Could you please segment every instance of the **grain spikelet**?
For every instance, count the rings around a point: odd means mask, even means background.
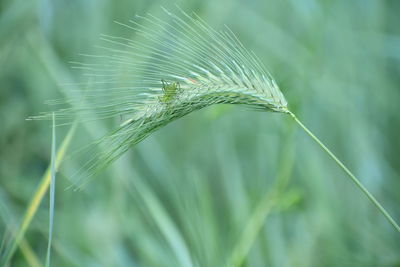
[[[196,110],[215,104],[241,104],[260,110],[288,113],[286,101],[274,80],[255,56],[244,48],[235,35],[227,28],[221,31],[214,30],[194,14],[191,16],[182,11],[176,15],[165,10],[169,21],[163,21],[149,14],[144,17],[137,16],[127,24],[116,22],[121,26],[140,36],[144,41],[140,42],[124,37],[101,35],[104,44],[101,48],[104,52],[99,55],[82,55],[90,59],[90,63],[73,62],[73,67],[83,69],[94,81],[95,87],[67,101],[72,107],[55,111],[57,121],[70,121],[77,116],[79,121],[84,122],[96,119],[115,118],[119,119],[119,123],[112,132],[95,142],[95,146],[100,146],[99,152],[91,153],[91,158],[80,171],[89,171],[89,176],[101,170],[110,164],[135,144],[141,141],[154,131],[170,122]],[[53,101],[49,104],[65,104],[65,101]],[[49,114],[44,114],[33,118],[46,118]],[[122,123],[119,118],[124,118]]]

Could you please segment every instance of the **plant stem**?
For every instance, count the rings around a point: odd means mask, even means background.
[[[325,145],[306,127],[292,112],[288,111],[288,112],[292,117],[309,136],[328,154],[342,169],[356,185],[371,201],[379,210],[386,218],[395,229],[399,232],[400,232],[400,227],[395,221],[383,207],[376,199],[362,184],[354,175]]]
[[[51,157],[51,164],[50,169],[51,167],[50,194],[49,217],[49,235],[47,251],[45,267],[50,267],[50,263],[51,249],[53,232],[54,212],[55,191],[56,175],[56,165],[55,167],[56,161],[56,135],[55,126],[56,128],[55,121],[55,114],[53,111],[52,118],[52,134]]]
[[[252,247],[260,235],[260,233],[269,215],[273,212],[280,200],[284,199],[284,193],[289,183],[291,177],[293,166],[293,160],[294,162],[293,153],[292,136],[293,128],[290,124],[290,129],[286,129],[288,133],[284,139],[282,153],[281,152],[276,178],[271,190],[262,197],[251,214],[245,225],[244,229],[239,238],[233,247],[227,266],[242,266]]]

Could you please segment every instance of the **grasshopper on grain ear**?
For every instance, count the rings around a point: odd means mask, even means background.
[[[171,101],[175,96],[176,95],[178,90],[180,90],[180,86],[179,82],[173,82],[169,83],[162,79],[161,81],[162,83],[162,89],[164,93],[164,95],[159,97],[160,102],[167,103]]]

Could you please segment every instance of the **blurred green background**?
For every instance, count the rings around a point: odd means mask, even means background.
[[[332,161],[286,115],[251,111],[238,107],[214,106],[192,114],[161,129],[134,148],[82,191],[64,190],[71,184],[62,172],[58,175],[52,266],[228,266],[229,261],[245,266],[400,266],[400,236]],[[27,205],[50,161],[51,130],[49,121],[25,121],[27,117],[48,109],[43,101],[69,96],[62,84],[80,81],[83,74],[70,68],[69,61],[82,61],[79,53],[94,53],[94,45],[101,45],[100,33],[119,35],[121,28],[112,21],[126,22],[136,14],[152,13],[160,18],[165,17],[160,5],[175,11],[175,3],[188,12],[194,11],[217,30],[226,24],[236,33],[247,48],[254,51],[267,66],[285,94],[291,108],[353,171],[399,222],[400,218],[400,115],[400,1],[342,0],[331,1],[299,0],[283,1],[245,0],[158,1],[64,0],[2,0],[0,5],[0,237],[2,250],[10,237],[6,230],[15,228],[21,220]],[[40,266],[44,263],[48,234],[48,197],[46,197],[27,232],[23,249],[18,249],[11,262],[11,266]],[[74,137],[74,143],[97,130],[92,128],[79,130]],[[70,127],[57,127],[58,146]],[[64,168],[77,168],[79,161]],[[99,121],[97,127],[106,127]]]

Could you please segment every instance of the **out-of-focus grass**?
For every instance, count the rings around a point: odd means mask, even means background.
[[[53,188],[49,191],[53,191],[50,202],[51,208],[51,213],[54,213],[54,190],[55,172],[60,166],[66,152],[73,137],[76,127],[76,123],[72,125],[72,126],[57,152],[55,156],[55,123],[53,117],[53,133],[52,142],[51,163],[44,174],[28,205],[20,225],[15,226],[10,224],[8,216],[3,214],[4,222],[9,225],[11,235],[10,242],[5,247],[0,264],[5,265],[9,262],[15,252],[17,246],[21,245],[27,252],[29,246],[23,238],[45,195],[51,184]],[[49,246],[51,245],[51,235],[50,237]],[[35,256],[30,257],[26,256],[28,258],[34,258]],[[50,215],[52,219],[54,215]],[[26,254],[34,254],[29,252]]]
[[[290,119],[278,114],[252,112],[238,108],[217,106],[192,114],[162,129],[137,146],[82,191],[63,190],[71,184],[65,174],[79,166],[79,161],[64,166],[58,179],[52,261],[54,266],[223,266],[230,258],[253,214],[265,199],[279,175],[288,175],[289,182],[272,207],[241,266],[395,266],[399,264],[400,237],[340,171],[304,134],[292,127]],[[185,10],[194,11],[216,28],[228,24],[247,47],[255,52],[269,68],[287,97],[291,107],[363,181],[396,218],[400,218],[398,189],[400,185],[399,143],[400,119],[398,113],[400,74],[400,53],[399,4],[395,1],[252,1],[192,1],[177,3]],[[3,1],[0,5],[0,185],[1,206],[7,209],[3,217],[21,218],[50,159],[50,122],[28,122],[24,119],[45,109],[44,100],[70,96],[71,92],[61,84],[81,80],[82,73],[68,69],[68,61],[82,61],[78,53],[94,53],[100,33],[123,34],[112,20],[126,21],[134,15],[149,12],[163,17],[160,6],[169,4],[162,1],[59,1]],[[25,237],[33,252],[44,262],[47,240],[48,213],[47,202],[42,204]],[[106,126],[100,123],[77,132],[75,142],[84,142],[85,136],[101,133]],[[27,261],[18,250],[12,260],[12,266],[27,266]],[[0,222],[0,236],[5,237],[6,220]],[[59,127],[60,139],[69,127]]]

